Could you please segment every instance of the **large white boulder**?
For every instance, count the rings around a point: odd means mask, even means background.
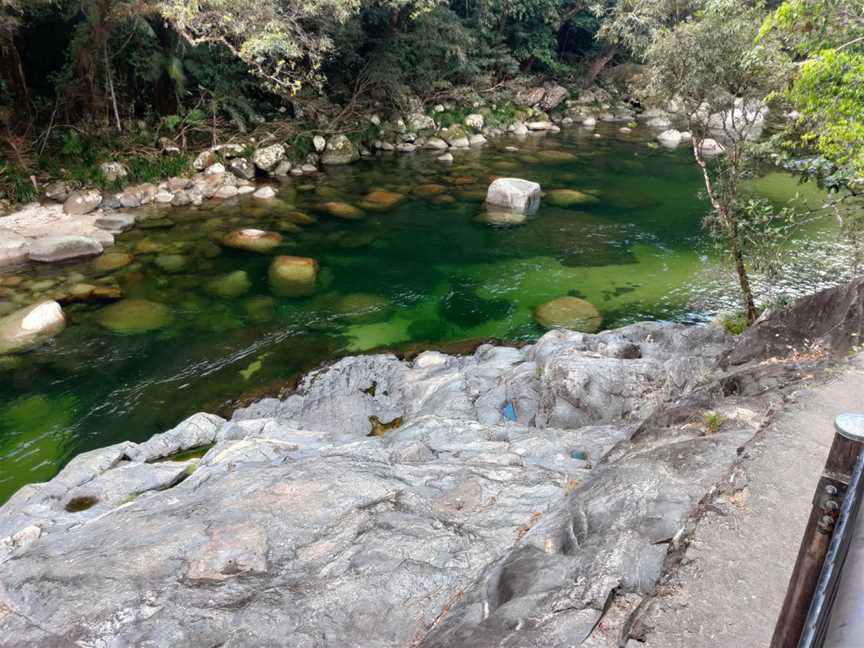
[[[527,213],[536,210],[539,205],[541,197],[541,188],[538,183],[516,178],[499,178],[492,183],[487,191],[486,204],[516,212]]]
[[[708,157],[715,157],[721,155],[725,152],[725,148],[717,141],[711,138],[705,138],[700,145],[700,150],[703,156]]]
[[[675,129],[668,129],[657,135],[658,142],[665,147],[670,148],[677,148],[682,141],[682,136],[681,132]]]
[[[65,325],[65,318],[61,306],[55,301],[46,301],[16,311],[0,320],[0,355],[26,350],[35,346],[41,341],[62,331]]]

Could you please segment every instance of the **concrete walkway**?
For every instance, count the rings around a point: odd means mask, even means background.
[[[746,482],[747,486],[725,500],[716,512],[708,511],[700,522],[680,568],[660,589],[660,594],[644,621],[650,630],[644,644],[627,643],[648,648],[755,648],[768,647],[809,513],[812,498],[833,437],[833,418],[843,412],[864,412],[864,353],[845,363],[828,380],[797,391],[793,402],[748,446],[735,481]]]

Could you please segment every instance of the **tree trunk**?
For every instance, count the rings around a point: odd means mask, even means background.
[[[758,315],[748,274],[744,261],[743,254],[740,248],[737,231],[737,225],[732,223],[730,235],[730,245],[733,249],[733,258],[741,292],[742,304],[746,313],[748,324],[752,324],[757,319]]]
[[[618,45],[607,45],[591,62],[583,80],[583,87],[587,88],[591,86],[605,67],[614,57],[618,52]]]
[[[13,41],[9,38],[8,42],[0,43],[0,50],[4,55],[0,57],[0,78],[5,79],[15,101],[16,111],[24,111],[29,117],[31,110],[31,104],[29,91],[19,52]]]

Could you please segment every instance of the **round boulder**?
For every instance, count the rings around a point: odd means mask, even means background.
[[[374,211],[385,211],[394,207],[404,200],[405,196],[399,193],[379,190],[371,192],[364,197],[361,204],[364,208]]]
[[[308,296],[314,292],[319,268],[316,260],[311,258],[290,256],[278,256],[273,259],[269,271],[269,279],[271,288],[275,295],[286,297],[293,297]]]
[[[257,229],[243,229],[234,231],[224,236],[222,240],[222,245],[226,247],[261,253],[269,252],[280,245],[282,241],[282,236],[278,233],[265,231]]]
[[[141,299],[125,299],[102,309],[98,320],[101,326],[121,335],[135,335],[157,330],[168,326],[173,319],[170,309],[164,304]]]
[[[101,273],[105,273],[118,270],[131,264],[133,259],[131,254],[120,252],[112,252],[101,255],[92,261],[92,266],[95,271]]]
[[[589,333],[597,332],[602,323],[602,316],[594,305],[583,299],[567,296],[550,301],[536,308],[534,313],[535,319],[541,326],[547,329],[562,328]]]

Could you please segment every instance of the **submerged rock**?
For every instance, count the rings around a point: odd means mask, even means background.
[[[251,282],[247,272],[239,270],[216,277],[208,282],[206,288],[209,293],[215,296],[223,298],[236,298],[247,294],[251,288]]]
[[[170,310],[166,305],[156,302],[140,299],[124,299],[101,310],[98,320],[100,325],[116,333],[124,335],[134,335],[154,331],[168,326],[173,321],[173,316]]]
[[[516,178],[499,178],[492,183],[488,189],[486,197],[487,204],[516,212],[529,213],[536,210],[539,206],[541,197],[541,187],[538,183]]]
[[[363,293],[353,293],[341,297],[336,303],[336,312],[349,321],[356,323],[373,323],[386,320],[390,314],[392,307],[389,301],[378,295]]]
[[[478,218],[478,221],[489,225],[501,227],[512,227],[524,224],[527,220],[527,214],[516,212],[504,211],[484,210]]]
[[[535,318],[540,325],[547,329],[556,328],[562,328],[590,333],[598,330],[602,323],[602,316],[594,305],[587,301],[576,297],[562,297],[543,304],[535,309]]]
[[[578,159],[576,155],[566,151],[552,150],[541,150],[536,153],[536,156],[543,161],[552,162],[563,162],[574,161]]]
[[[361,206],[365,209],[376,210],[388,210],[396,206],[400,203],[404,201],[405,197],[403,194],[389,191],[378,190],[371,192],[364,197],[361,202]]]
[[[39,345],[40,343],[63,330],[66,321],[61,305],[54,301],[46,301],[16,311],[0,319],[0,355],[24,351]]]
[[[320,204],[317,207],[318,211],[339,218],[350,220],[357,220],[363,217],[363,211],[347,203],[334,201]]]
[[[316,260],[310,258],[290,256],[276,256],[271,263],[269,271],[269,278],[271,289],[277,296],[288,297],[298,297],[311,295],[315,290],[318,272],[318,264]]]
[[[173,274],[181,272],[186,269],[188,262],[188,258],[180,254],[161,254],[154,259],[154,263],[158,268],[164,272]]]
[[[133,256],[129,253],[117,252],[110,252],[102,255],[93,260],[92,265],[93,269],[100,273],[105,273],[114,271],[125,267],[131,264],[133,260]]]
[[[257,229],[243,229],[231,232],[223,237],[221,243],[225,247],[255,252],[265,253],[270,251],[282,244],[282,237],[280,233],[264,231]]]
[[[560,189],[547,192],[544,197],[551,204],[558,207],[567,208],[599,202],[596,197],[577,190]]]

